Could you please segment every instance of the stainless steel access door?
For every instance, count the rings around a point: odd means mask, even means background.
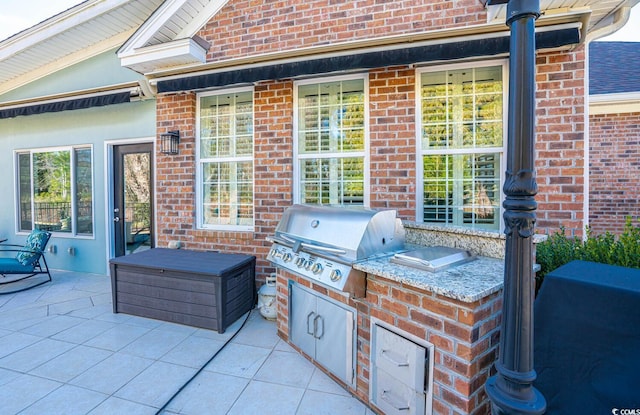
[[[289,333],[290,341],[330,372],[350,386],[355,387],[355,336],[356,310],[350,307],[291,282],[289,288],[290,297],[289,302]]]

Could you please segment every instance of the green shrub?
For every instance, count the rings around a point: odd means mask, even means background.
[[[563,229],[549,236],[547,240],[536,245],[536,262],[542,267],[536,276],[536,287],[539,288],[546,274],[573,260],[582,260],[634,268],[640,268],[640,227],[633,225],[631,218],[627,218],[623,233],[618,237],[608,232],[600,235],[593,235],[590,229],[587,229],[586,238],[568,237]]]

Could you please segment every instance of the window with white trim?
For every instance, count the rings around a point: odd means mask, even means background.
[[[422,196],[418,203],[418,219],[426,223],[460,226],[497,231],[500,227],[501,184],[503,175],[503,158],[505,151],[505,115],[506,89],[504,79],[505,70],[503,65],[490,65],[420,72],[420,101],[419,110],[421,170],[422,176]]]
[[[295,132],[296,136],[295,199],[298,203],[322,205],[368,205],[366,185],[368,178],[366,150],[366,132],[367,128],[365,82],[363,76],[355,79],[340,79],[321,82],[296,84],[296,109]]]
[[[80,146],[22,151],[17,151],[16,156],[17,175],[18,213],[18,231],[27,232],[36,229],[71,235],[89,236],[93,235],[93,203],[92,148],[88,146]]]
[[[254,223],[253,188],[253,91],[245,89],[216,93],[199,94],[198,141],[198,224],[204,228],[233,228],[241,230],[252,230]]]

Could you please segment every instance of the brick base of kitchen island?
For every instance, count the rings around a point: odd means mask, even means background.
[[[427,341],[435,346],[433,368],[432,413],[449,415],[460,414],[490,414],[490,404],[484,389],[485,382],[490,375],[497,355],[502,298],[502,290],[495,291],[475,301],[467,302],[430,291],[418,288],[402,282],[368,273],[366,297],[361,299],[346,298],[342,293],[336,292],[286,271],[278,270],[277,286],[278,308],[278,335],[285,340],[289,341],[288,308],[288,284],[290,280],[310,288],[319,293],[357,309],[357,349],[356,390],[332,377],[378,413],[383,413],[369,402],[371,339],[370,327],[372,318],[378,319],[402,331]]]

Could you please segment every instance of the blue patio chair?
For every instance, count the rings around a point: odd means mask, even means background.
[[[44,255],[44,250],[51,236],[50,232],[35,230],[28,235],[25,245],[0,244],[0,294],[8,294],[26,290],[46,283],[52,281],[50,273]],[[35,278],[30,283],[15,284],[22,281],[39,275],[46,275],[47,278]],[[5,290],[3,286],[12,287]]]

